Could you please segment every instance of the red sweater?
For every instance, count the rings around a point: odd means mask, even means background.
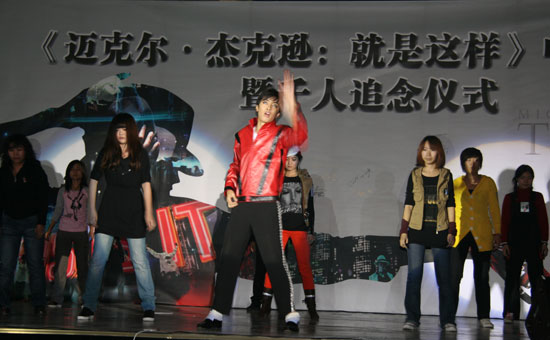
[[[541,241],[547,242],[549,230],[548,219],[545,203],[542,194],[538,192],[534,192],[535,196],[535,207],[537,214],[537,221],[540,232]],[[512,215],[512,193],[510,193],[505,196],[503,203],[501,224],[502,242],[508,242],[508,237]],[[530,202],[531,189],[517,189],[517,196],[520,202]]]
[[[285,125],[277,125],[276,121],[264,124],[258,132],[255,141],[253,135],[257,122],[257,118],[251,119],[247,125],[235,134],[234,157],[227,173],[225,184],[225,192],[229,189],[233,190],[237,196],[251,197],[266,196],[279,196],[284,178],[284,172],[288,148],[295,145],[300,146],[306,142],[308,136],[307,123],[304,116],[298,106],[295,121],[292,128]]]

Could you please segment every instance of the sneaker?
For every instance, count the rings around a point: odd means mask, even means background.
[[[494,324],[491,322],[489,318],[479,319],[480,326],[483,328],[493,329],[494,328]]]
[[[80,313],[77,318],[79,320],[93,320],[94,316],[94,312],[90,309],[86,307],[83,307]]]
[[[446,325],[445,323],[444,330],[446,332],[457,332],[457,329],[455,324],[451,323],[447,323]]]
[[[61,308],[62,306],[62,305],[54,301],[49,301],[51,302],[48,302],[47,306],[50,308]]]
[[[405,322],[402,328],[402,330],[411,331],[417,330],[418,329],[418,325],[415,323],[411,321],[406,321],[408,322]]]
[[[146,310],[144,312],[142,320],[145,322],[153,322],[155,318],[155,312],[152,310]]]
[[[504,323],[509,324],[513,323],[514,319],[514,314],[512,313],[507,313],[504,318]]]

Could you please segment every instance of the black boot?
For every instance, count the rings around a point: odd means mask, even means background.
[[[265,288],[263,294],[259,315],[263,317],[269,315],[271,311],[271,306],[273,295],[273,290],[271,289]]]
[[[261,302],[262,298],[260,297],[259,299],[254,296],[251,299],[251,303],[246,309],[247,312],[252,312],[259,311],[261,307]]]
[[[315,294],[315,290],[306,290],[304,291],[305,295],[305,299],[304,302],[306,303],[308,311],[310,315],[310,323],[312,324],[316,324],[319,320],[319,316],[316,310]]]

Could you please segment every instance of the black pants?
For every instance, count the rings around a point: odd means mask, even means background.
[[[225,235],[216,282],[214,301],[212,308],[223,314],[229,314],[231,307],[237,278],[244,253],[252,235],[256,241],[257,249],[260,253],[268,273],[273,279],[273,287],[275,299],[280,313],[284,315],[294,311],[292,284],[282,248],[282,232],[279,202],[239,202],[238,206],[232,209],[231,217]]]
[[[255,262],[255,270],[253,282],[253,295],[251,298],[252,303],[257,305],[261,304],[264,287],[265,278],[266,274],[266,269],[263,260],[259,251],[256,244],[256,249],[255,253],[256,257]]]
[[[520,278],[522,267],[525,260],[527,263],[527,271],[531,288],[531,298],[536,289],[536,281],[543,273],[543,268],[542,261],[539,256],[540,247],[538,243],[526,243],[514,245],[509,243],[510,253],[510,257],[506,262],[506,274],[504,296],[504,304],[503,317],[508,313],[513,313],[515,318],[519,317],[520,309],[520,300],[519,296],[520,290]]]
[[[489,275],[491,256],[491,251],[486,251],[480,252],[472,234],[469,232],[451,252],[451,283],[453,291],[454,311],[456,315],[459,301],[459,292],[460,284],[463,274],[464,264],[468,254],[468,251],[471,247],[471,254],[474,266],[474,279],[477,314],[478,319],[490,318],[490,294]]]
[[[55,279],[54,290],[52,294],[52,300],[58,303],[63,303],[63,291],[65,287],[67,265],[67,261],[74,242],[74,249],[75,253],[79,288],[81,294],[84,293],[88,270],[89,243],[87,231],[81,232],[68,232],[59,230],[56,237],[55,258],[55,265],[54,269],[55,275]]]

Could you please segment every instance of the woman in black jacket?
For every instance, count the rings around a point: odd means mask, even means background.
[[[6,139],[2,152],[2,164],[0,168],[0,208],[1,212],[0,247],[0,314],[5,315],[10,313],[10,295],[14,280],[14,276],[21,242],[23,237],[25,254],[29,272],[31,295],[31,301],[37,314],[44,314],[46,301],[45,290],[45,274],[43,258],[44,246],[44,230],[48,205],[47,199],[49,186],[47,177],[39,162],[29,141],[23,134],[13,134]]]

